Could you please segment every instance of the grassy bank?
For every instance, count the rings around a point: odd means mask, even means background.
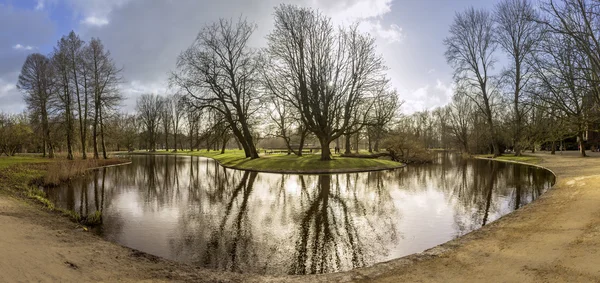
[[[357,158],[334,156],[332,161],[320,161],[320,154],[307,154],[301,157],[294,155],[279,154],[261,155],[261,158],[255,159],[246,158],[243,151],[239,150],[228,150],[223,154],[218,151],[210,151],[202,150],[200,151],[180,151],[176,153],[164,151],[158,151],[154,153],[142,152],[135,152],[132,154],[172,154],[198,156],[212,158],[216,160],[224,166],[238,169],[268,172],[307,173],[349,172],[381,170],[397,168],[403,166],[403,164],[389,160],[369,158]]]
[[[527,155],[517,156],[511,154],[509,155],[504,155],[494,158],[494,159],[506,161],[517,162],[528,163],[533,164],[537,164],[541,162],[541,160],[539,157]],[[487,155],[477,155],[474,157],[485,158],[493,158],[493,155],[489,154]]]
[[[82,175],[89,169],[103,166],[119,164],[128,161],[120,159],[96,160],[92,159],[84,160],[67,160],[63,158],[48,159],[34,156],[15,156],[13,157],[0,157],[0,192],[30,199],[42,205],[51,211],[59,213],[69,218],[73,221],[88,226],[101,223],[101,216],[100,212],[94,212],[89,215],[80,215],[74,211],[58,208],[47,198],[45,192],[38,187],[43,186],[54,186],[71,178]]]

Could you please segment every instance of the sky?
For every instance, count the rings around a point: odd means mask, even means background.
[[[378,51],[383,57],[388,69],[388,76],[403,102],[402,111],[407,114],[445,105],[450,102],[453,93],[452,72],[445,59],[443,41],[448,35],[448,30],[456,12],[462,11],[469,7],[492,9],[496,1],[488,0],[222,0],[218,1],[204,0],[0,0],[0,112],[19,113],[26,109],[23,96],[16,87],[17,79],[23,63],[28,54],[35,53],[49,54],[60,38],[73,30],[86,42],[93,37],[100,38],[113,57],[118,67],[123,67],[121,91],[125,99],[122,104],[123,112],[134,112],[136,98],[145,93],[167,94],[174,91],[167,88],[169,73],[174,70],[177,56],[191,44],[202,27],[221,18],[236,19],[241,16],[258,25],[251,39],[251,46],[258,48],[266,46],[266,36],[273,29],[273,8],[281,3],[290,3],[314,8],[331,17],[334,23],[340,25],[360,21],[360,29],[376,37]]]

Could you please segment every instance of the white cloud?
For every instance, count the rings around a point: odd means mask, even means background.
[[[26,45],[17,44],[12,47],[15,50],[32,50],[36,47],[34,47],[27,45]]]
[[[101,27],[107,25],[109,22],[107,18],[101,17],[91,16],[89,16],[80,22],[83,24],[92,26]]]
[[[402,28],[397,25],[393,24],[388,27],[384,27],[379,20],[375,21],[367,21],[361,22],[361,29],[372,34],[377,37],[381,38],[389,43],[400,42],[404,36],[402,32]]]
[[[395,24],[385,25],[381,23],[381,18],[386,14],[391,12],[392,0],[352,0],[332,1],[327,4],[313,0],[312,6],[321,8],[326,14],[331,16],[334,22],[340,24],[345,24],[355,22],[360,22],[359,28],[364,32],[370,33],[374,36],[383,40],[389,43],[400,42],[403,37],[402,28]]]
[[[132,0],[89,0],[85,1],[77,0],[67,0],[72,9],[75,14],[82,19],[81,23],[88,26],[97,27],[102,27],[107,25],[110,23],[111,13],[115,10],[131,1]],[[175,6],[177,4],[171,3]]]
[[[418,111],[429,110],[446,105],[451,101],[454,92],[455,86],[454,84],[444,84],[441,80],[437,79],[435,85],[426,85],[412,91],[408,90],[400,91],[400,97],[406,101],[403,106],[403,110],[407,113],[413,113]]]
[[[43,10],[45,6],[45,1],[43,0],[38,0],[36,6],[35,5],[35,10]]]

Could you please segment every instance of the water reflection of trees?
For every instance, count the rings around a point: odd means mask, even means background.
[[[153,239],[169,243],[161,255],[177,260],[196,263],[206,267],[241,272],[306,274],[330,272],[363,266],[398,255],[398,251],[391,252],[404,234],[398,229],[405,194],[424,195],[429,189],[441,194],[453,212],[455,235],[461,235],[489,223],[508,211],[520,207],[538,197],[549,185],[547,172],[528,167],[482,160],[467,160],[450,155],[442,155],[434,165],[411,166],[395,171],[332,175],[295,175],[261,174],[225,169],[212,160],[197,157],[163,156],[136,157],[132,165],[105,169],[89,174],[88,179],[70,182],[65,189],[54,192],[54,197],[67,208],[89,213],[95,209],[103,212],[105,236],[115,241],[122,233],[153,233],[154,226],[142,227],[149,230],[123,230],[127,221],[125,213],[114,206],[131,205],[145,214],[163,215],[164,211],[175,211],[168,226],[161,227],[169,237]],[[123,203],[125,194],[128,200],[136,203]]]
[[[379,180],[376,187],[369,188],[365,178],[355,179],[356,174],[344,175],[295,176],[249,173],[222,169],[216,167],[205,174],[217,185],[199,189],[203,194],[200,201],[182,215],[177,233],[181,237],[175,237],[171,242],[172,253],[207,267],[239,272],[280,273],[300,274],[329,272],[357,267],[372,263],[375,257],[384,254],[392,242],[397,240],[396,222],[397,214],[388,191],[382,188],[383,182]],[[222,180],[226,175],[232,187]],[[222,179],[212,179],[215,175]]]

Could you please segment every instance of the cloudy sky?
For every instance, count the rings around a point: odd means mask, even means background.
[[[339,24],[360,21],[362,30],[377,37],[378,48],[389,68],[389,76],[404,102],[403,110],[406,114],[447,104],[452,94],[451,70],[445,61],[443,41],[456,11],[461,11],[471,6],[478,8],[492,8],[495,1],[489,0],[224,0],[217,1],[205,0],[0,0],[0,112],[18,113],[26,109],[21,95],[16,88],[16,80],[27,54],[34,52],[49,54],[59,38],[73,29],[86,41],[93,37],[99,37],[110,51],[117,64],[124,68],[122,91],[127,100],[123,102],[123,111],[133,111],[136,97],[143,93],[153,93],[164,94],[169,71],[173,70],[177,55],[189,46],[202,26],[220,18],[236,18],[242,15],[259,26],[251,41],[254,47],[265,46],[265,37],[272,28],[273,7],[283,2],[316,8],[333,18]]]

